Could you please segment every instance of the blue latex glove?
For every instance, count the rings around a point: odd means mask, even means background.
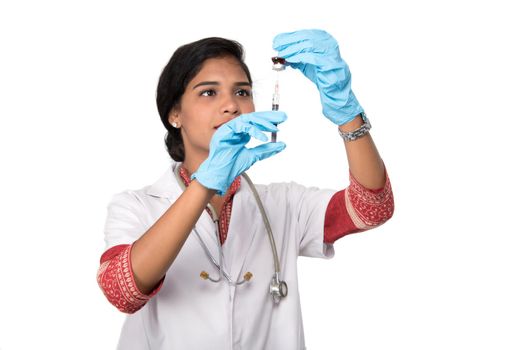
[[[352,120],[363,111],[351,89],[351,74],[348,66],[340,55],[337,41],[331,35],[324,31],[315,29],[278,34],[273,41],[273,48],[278,52],[278,56],[284,58],[289,66],[298,69],[318,87],[324,115],[335,124],[341,125]]]
[[[256,161],[265,159],[283,150],[287,146],[282,142],[266,143],[250,149],[245,147],[252,137],[264,142],[269,140],[263,132],[278,132],[277,124],[284,122],[287,118],[286,113],[279,111],[268,111],[266,112],[255,112],[241,115],[220,126],[211,138],[208,157],[191,177],[191,179],[196,179],[205,187],[216,190],[218,195],[223,196],[227,191],[234,179],[253,165]]]

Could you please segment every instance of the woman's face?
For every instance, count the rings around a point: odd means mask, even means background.
[[[239,115],[254,111],[254,106],[251,86],[245,73],[235,58],[230,57],[208,59],[204,62],[202,68],[189,83],[183,95],[178,109],[174,109],[169,116],[169,123],[177,122],[181,129],[184,145],[186,159],[207,157],[209,152],[209,146],[211,138],[218,127]]]

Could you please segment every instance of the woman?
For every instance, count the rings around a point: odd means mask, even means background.
[[[274,132],[287,116],[282,112],[254,112],[251,75],[243,60],[242,47],[236,42],[219,38],[208,38],[182,46],[174,53],[159,79],[157,101],[160,117],[167,130],[166,145],[173,162],[166,173],[153,185],[115,195],[109,205],[105,231],[107,250],[102,256],[97,278],[106,298],[120,310],[129,314],[123,328],[119,344],[120,349],[305,349],[297,280],[297,256],[330,257],[334,255],[333,242],[345,235],[373,228],[386,222],[393,214],[393,196],[385,167],[368,131],[370,127],[363,111],[351,90],[349,68],[339,55],[337,42],[327,33],[318,29],[279,34],[274,40],[274,48],[289,66],[301,70],[319,89],[324,116],[338,126],[343,139],[350,168],[350,186],[342,191],[321,190],[288,183],[255,186],[263,208],[259,206],[247,178],[239,176],[254,163],[276,154],[286,148],[283,142],[265,143],[251,149],[245,147],[251,137],[267,142],[264,132]],[[276,281],[287,282],[286,290],[280,285],[269,294],[269,285]],[[274,257],[268,233],[271,229],[278,259]],[[263,210],[267,215],[271,228],[265,227]]]

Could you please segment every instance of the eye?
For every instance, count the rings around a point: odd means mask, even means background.
[[[205,90],[201,91],[199,95],[202,96],[212,96],[216,95],[216,94],[215,90],[211,89],[207,89],[209,90]]]
[[[247,97],[251,96],[251,91],[244,89],[240,89],[236,91],[236,95],[237,94],[240,96]]]

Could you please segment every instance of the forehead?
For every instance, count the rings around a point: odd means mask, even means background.
[[[204,61],[200,70],[196,75],[193,80],[193,81],[212,78],[214,76],[216,80],[220,78],[224,79],[228,79],[236,80],[241,79],[247,81],[247,76],[240,64],[238,60],[230,56],[226,56],[228,57],[211,58]]]

